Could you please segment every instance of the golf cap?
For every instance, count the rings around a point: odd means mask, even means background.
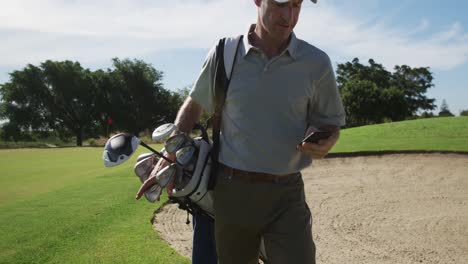
[[[289,0],[274,0],[275,2],[280,3],[285,3],[291,1]],[[317,3],[317,0],[310,0],[314,3]]]

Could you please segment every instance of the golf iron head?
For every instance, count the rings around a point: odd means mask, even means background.
[[[193,141],[190,137],[183,133],[181,133],[172,136],[165,141],[164,148],[167,152],[167,153],[171,154],[175,153],[180,149],[188,145],[193,145]]]
[[[193,172],[194,169],[196,164],[197,158],[197,148],[194,146],[187,146],[179,149],[176,153],[176,160],[178,164],[182,166],[185,170],[192,172]]]
[[[162,188],[166,187],[171,180],[176,174],[177,170],[177,164],[173,163],[157,172],[156,177],[157,185],[161,186]]]
[[[138,161],[137,162],[134,166],[134,171],[135,173],[139,178],[142,183],[146,181],[151,173],[157,161],[156,157],[157,156],[153,154],[151,155]]]
[[[158,185],[154,185],[144,193],[146,199],[151,202],[159,201],[161,193],[162,193],[162,188]]]
[[[144,154],[140,154],[137,158],[137,162],[138,162],[149,157],[156,154],[152,153],[142,153]]]

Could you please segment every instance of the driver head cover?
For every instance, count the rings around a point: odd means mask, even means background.
[[[105,146],[103,154],[104,166],[109,167],[116,166],[124,162],[129,159],[132,154],[134,153],[137,148],[140,141],[138,138],[130,134],[124,133],[119,134],[115,135],[108,140]]]

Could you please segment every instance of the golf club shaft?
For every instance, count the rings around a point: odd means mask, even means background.
[[[141,145],[146,148],[150,150],[157,155],[165,160],[170,163],[174,163],[173,161],[169,159],[159,152],[155,150],[148,145],[142,141],[140,141],[140,145]]]

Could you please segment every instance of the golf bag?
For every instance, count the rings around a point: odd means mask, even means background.
[[[212,191],[208,191],[208,182],[210,177],[212,166],[210,157],[211,143],[201,138],[195,138],[194,142],[198,149],[198,157],[195,169],[190,180],[184,186],[174,188],[171,196],[170,197],[171,201],[179,204],[179,208],[186,210],[191,213],[199,213],[208,215],[212,220],[214,217]]]
[[[215,110],[211,120],[213,131],[213,142],[199,138],[194,140],[199,147],[199,154],[196,168],[190,181],[182,190],[175,190],[170,198],[174,202],[178,203],[180,208],[188,211],[192,213],[196,212],[208,215],[212,218],[214,217],[212,192],[215,184],[217,167],[219,150],[219,136],[220,130],[221,114],[229,82],[237,55],[238,46],[243,36],[239,36],[235,38],[224,38],[220,40],[217,46],[215,54],[216,62],[215,67],[216,71],[214,81],[214,100]]]

